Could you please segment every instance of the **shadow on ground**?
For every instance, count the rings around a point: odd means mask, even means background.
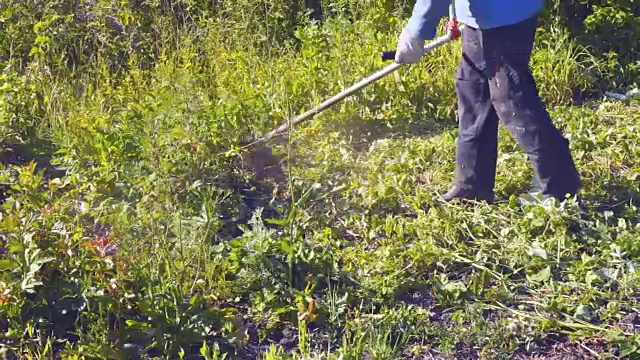
[[[24,166],[32,162],[35,162],[35,171],[39,172],[43,171],[43,176],[45,180],[63,177],[66,172],[57,168],[51,163],[52,157],[46,152],[42,152],[37,151],[36,147],[26,144],[0,143],[0,162],[5,168],[11,166]],[[0,184],[0,203],[6,199],[6,192],[9,186],[5,184]]]

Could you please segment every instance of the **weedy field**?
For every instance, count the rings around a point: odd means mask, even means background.
[[[292,137],[244,152],[238,149],[242,141],[260,135],[385,66],[378,54],[395,46],[396,39],[411,10],[412,2],[374,0],[305,2],[287,1],[136,1],[8,0],[0,3],[0,126],[2,133],[0,248],[0,346],[4,358],[45,359],[541,359],[640,358],[640,112],[636,101],[607,98],[603,91],[627,92],[640,72],[637,60],[638,6],[627,1],[553,2],[543,14],[532,65],[544,100],[570,145],[585,184],[583,195],[590,214],[583,220],[574,201],[553,204],[525,201],[533,173],[525,155],[502,127],[496,192],[501,204],[464,207],[439,200],[452,181],[456,138],[454,71],[460,55],[459,42],[440,48],[417,64],[403,68],[294,129]]]

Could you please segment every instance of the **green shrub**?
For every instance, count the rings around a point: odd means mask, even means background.
[[[588,47],[589,51],[600,59],[600,65],[604,71],[601,84],[602,87],[613,87],[633,84],[640,73],[640,65],[638,55],[640,45],[637,40],[640,35],[640,3],[633,0],[572,0],[566,1],[554,0],[547,12],[548,23],[559,25],[569,30],[572,36],[581,44]]]

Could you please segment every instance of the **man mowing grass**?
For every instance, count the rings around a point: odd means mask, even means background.
[[[450,190],[444,195],[445,200],[462,199],[492,202],[494,198],[494,189],[496,169],[499,119],[503,122],[510,133],[524,150],[533,164],[542,197],[563,200],[577,195],[582,183],[569,149],[568,142],[554,125],[538,94],[536,84],[529,66],[539,16],[546,0],[457,0],[454,6],[458,21],[467,26],[462,32],[462,58],[455,75],[459,112],[459,135],[457,145],[455,180]],[[410,20],[399,36],[396,63],[416,63],[422,57],[425,41],[434,38],[439,20],[447,14],[450,3],[446,0],[417,0]]]

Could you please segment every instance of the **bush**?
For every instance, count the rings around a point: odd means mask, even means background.
[[[548,23],[565,27],[580,44],[588,47],[589,51],[600,59],[600,64],[604,70],[601,87],[623,86],[635,82],[640,73],[640,65],[638,55],[640,48],[640,3],[633,0],[555,0],[547,12]]]

